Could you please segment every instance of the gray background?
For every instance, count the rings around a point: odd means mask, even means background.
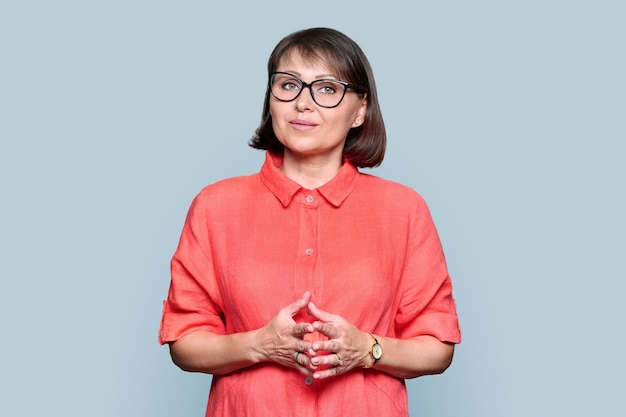
[[[623,295],[626,213],[624,153],[626,96],[624,47],[626,7],[619,1],[545,1],[335,2],[177,2],[129,0],[125,1],[13,1],[0,4],[0,185],[1,328],[0,414],[4,416],[203,416],[210,376],[184,373],[170,362],[167,349],[157,344],[158,324],[169,281],[168,268],[189,203],[202,186],[225,177],[257,172],[264,154],[245,145],[259,122],[266,77],[265,64],[272,47],[286,34],[305,27],[330,26],[345,32],[361,45],[374,67],[390,141],[384,166],[370,172],[409,185],[425,196],[438,226],[454,282],[464,340],[457,350],[453,366],[443,375],[408,381],[412,416],[623,416],[624,333]]]

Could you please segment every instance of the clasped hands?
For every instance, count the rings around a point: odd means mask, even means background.
[[[262,351],[267,360],[298,369],[302,373],[315,379],[323,379],[347,372],[356,367],[361,367],[369,363],[369,351],[370,335],[362,332],[354,325],[340,316],[319,309],[311,300],[311,294],[308,290],[302,297],[280,310],[278,314],[265,326],[259,332]],[[293,317],[304,309],[317,320],[311,323],[296,323]],[[328,340],[309,341],[304,339],[305,335],[316,331],[326,336]]]

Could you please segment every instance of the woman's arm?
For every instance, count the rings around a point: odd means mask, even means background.
[[[334,376],[338,373],[348,372],[354,368],[371,366],[373,361],[370,351],[373,343],[370,334],[362,332],[352,324],[340,316],[329,313],[319,309],[313,303],[309,303],[309,312],[320,321],[313,322],[313,328],[327,336],[330,340],[313,342],[312,347],[314,352],[331,352],[330,354],[316,355],[310,360],[313,366],[329,365],[332,367],[317,371],[312,368],[314,378],[320,379]],[[373,367],[397,377],[407,379],[432,374],[438,374],[444,372],[451,363],[454,351],[454,344],[442,342],[434,337],[426,335],[419,336],[409,339],[397,339],[375,335],[376,339],[382,348],[382,356]]]
[[[225,374],[260,362],[262,358],[255,349],[254,334],[259,331],[250,332],[227,335],[220,335],[208,332],[196,332],[185,335],[175,342],[170,343],[170,354],[174,363],[183,370],[193,372],[200,372],[212,374]]]
[[[308,305],[311,297],[310,292],[306,292],[302,297],[280,310],[278,314],[264,327],[253,331],[224,335],[201,331],[187,334],[174,342],[170,343],[170,353],[174,363],[182,369],[191,372],[200,372],[219,375],[235,371],[262,362],[273,362],[296,368],[306,375],[311,375],[311,371],[304,367],[301,363],[309,364],[304,357],[296,361],[296,352],[310,352],[310,342],[303,340],[304,335],[313,331],[311,323],[295,323],[293,316]]]
[[[442,342],[431,336],[424,335],[415,337],[410,339],[396,339],[378,336],[376,337],[383,350],[383,354],[381,358],[373,367],[398,377],[408,379],[426,375],[437,374],[443,373],[450,365],[452,361],[454,350],[454,344]]]

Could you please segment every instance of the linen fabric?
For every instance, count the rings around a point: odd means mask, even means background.
[[[161,344],[175,341],[187,333],[202,331],[225,334],[249,331],[264,326],[284,307],[310,289],[313,302],[321,309],[340,315],[365,332],[397,338],[431,335],[443,341],[459,344],[461,337],[451,283],[439,238],[427,206],[421,196],[408,187],[360,172],[346,161],[335,178],[314,191],[305,189],[281,173],[282,156],[268,152],[260,173],[227,179],[205,187],[192,201],[177,249],[171,261],[171,285],[162,316],[159,338]],[[409,416],[405,381],[375,369],[354,369],[347,373],[307,384],[303,375],[294,369],[271,363],[262,363],[225,375],[213,375],[206,416],[369,416],[384,417]],[[302,312],[293,317],[296,322],[313,322],[313,318]],[[312,333],[306,339],[325,339],[322,334]]]

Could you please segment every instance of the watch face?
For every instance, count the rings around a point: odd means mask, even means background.
[[[378,344],[374,344],[372,347],[372,356],[377,360],[381,358],[382,354],[382,347]]]

